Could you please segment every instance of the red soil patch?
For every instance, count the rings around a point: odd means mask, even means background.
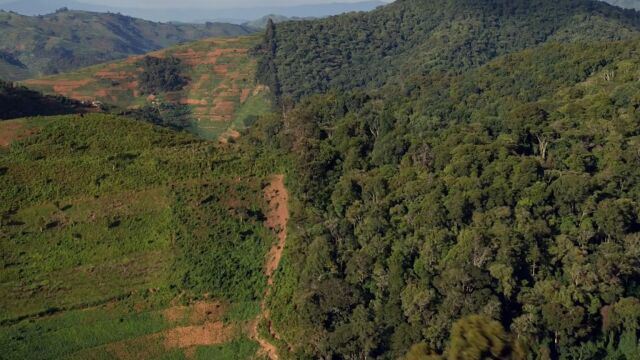
[[[127,84],[127,89],[132,90],[134,90],[138,88],[139,86],[139,81],[132,81]]]
[[[214,68],[214,73],[221,75],[225,75],[228,73],[229,69],[229,65],[228,64],[225,64],[221,65],[215,65]]]
[[[164,310],[163,312],[163,316],[168,322],[173,323],[179,322],[183,320],[186,316],[186,315],[188,308],[185,306],[176,306]]]
[[[214,110],[213,108],[213,113],[217,115],[231,115],[234,113],[235,109],[235,105],[233,102],[229,101],[220,101],[215,104]]]
[[[35,132],[31,129],[27,129],[24,125],[14,122],[6,122],[4,123],[0,123],[0,147],[6,147],[10,146],[12,142],[23,139],[33,134]]]
[[[222,317],[225,311],[224,307],[221,303],[215,302],[206,302],[202,301],[197,303],[192,306],[191,310],[190,323],[199,323],[205,321],[210,321],[217,320]]]
[[[219,320],[222,316],[224,314],[225,308],[221,303],[217,302],[200,301],[190,306],[175,306],[164,310],[163,313],[164,318],[169,322],[176,323],[184,320],[188,315],[190,324],[200,324],[206,322],[211,322]]]
[[[207,100],[203,99],[202,100],[194,99],[180,99],[178,102],[183,105],[207,105]]]
[[[234,337],[235,331],[235,327],[220,322],[210,323],[210,322],[203,325],[180,327],[168,330],[164,334],[164,344],[166,349],[174,349],[178,348],[183,349],[198,346],[208,346],[220,344],[230,341]]]
[[[264,271],[268,281],[268,286],[261,304],[261,313],[253,323],[250,330],[252,336],[259,344],[263,353],[271,360],[279,360],[276,347],[259,334],[258,327],[260,321],[264,320],[267,322],[269,334],[278,340],[279,337],[271,326],[270,315],[266,303],[266,298],[270,295],[273,282],[273,275],[279,264],[286,244],[287,230],[287,225],[289,217],[288,200],[288,193],[284,183],[284,175],[276,175],[264,190],[264,195],[269,207],[265,224],[277,234],[278,241],[270,250],[265,260],[265,267]]]
[[[273,282],[272,276],[280,262],[287,235],[287,225],[289,217],[288,200],[288,193],[285,187],[283,175],[277,175],[270,184],[264,191],[264,195],[269,207],[265,224],[277,234],[278,242],[275,246],[271,248],[267,256],[267,260],[265,268],[265,272],[269,281],[270,286]]]

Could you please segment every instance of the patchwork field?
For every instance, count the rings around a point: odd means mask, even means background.
[[[262,339],[256,335],[256,323],[263,320],[261,303],[270,286],[275,254],[282,248],[283,213],[280,209],[278,221],[273,219],[274,208],[286,208],[272,199],[287,199],[264,195],[272,192],[274,181],[267,168],[256,168],[254,154],[196,138],[191,134],[175,132],[140,122],[108,115],[88,114],[84,116],[64,116],[0,122],[0,227],[0,353],[0,359],[256,359],[272,355],[265,353]],[[278,177],[279,191],[284,191],[282,177]]]
[[[189,123],[189,131],[209,139],[223,138],[222,140],[238,136],[237,131],[243,129],[254,121],[256,116],[269,111],[270,107],[264,87],[257,85],[255,81],[256,60],[247,53],[259,42],[260,38],[255,36],[233,38],[215,38],[190,43],[148,54],[150,56],[162,58],[170,56],[180,59],[183,66],[183,75],[189,79],[188,85],[179,91],[150,95],[141,92],[138,79],[142,71],[139,63],[143,56],[135,56],[124,60],[91,67],[74,72],[25,81],[25,85],[49,94],[53,93],[88,102],[95,101],[128,109],[157,108],[161,109],[164,104],[175,105],[170,115]]]

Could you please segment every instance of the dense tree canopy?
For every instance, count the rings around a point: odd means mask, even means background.
[[[143,70],[139,77],[139,86],[143,93],[152,94],[156,94],[161,92],[178,91],[182,89],[188,82],[187,78],[181,74],[182,71],[180,59],[173,57],[160,58],[150,56],[146,56],[139,62]]]
[[[639,354],[640,284],[640,224],[638,220],[640,196],[640,40],[636,39],[617,42],[581,42],[575,45],[550,44],[506,55],[463,73],[430,72],[378,90],[341,92],[333,91],[304,100],[281,116],[259,124],[260,142],[290,151],[292,164],[289,185],[295,195],[289,243],[270,303],[274,325],[295,352],[294,358],[316,357],[329,358],[437,359],[440,354],[449,359],[511,358],[556,359],[637,359]]]
[[[547,42],[578,42],[588,40],[614,40],[632,37],[640,33],[640,15],[632,10],[622,10],[600,1],[584,0],[433,0],[397,0],[393,4],[369,13],[356,13],[310,22],[289,22],[268,26],[266,40],[261,50],[261,80],[286,96],[298,99],[303,96],[332,89],[350,89],[362,87],[377,87],[389,82],[403,83],[412,77],[441,72],[459,72],[485,63],[498,56]]]

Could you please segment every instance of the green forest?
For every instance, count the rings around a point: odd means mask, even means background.
[[[291,163],[288,185],[295,196],[289,240],[270,301],[274,325],[294,358],[357,359],[640,359],[640,212],[640,14],[591,1],[401,1],[368,14],[354,14],[312,22],[269,24],[263,44],[258,48],[261,81],[272,86],[283,113],[258,124],[262,144],[288,152]]]

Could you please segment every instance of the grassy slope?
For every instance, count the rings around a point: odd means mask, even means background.
[[[23,79],[44,74],[57,73],[112,60],[156,50],[183,42],[215,36],[234,36],[250,34],[253,30],[237,25],[217,23],[202,25],[155,23],[116,14],[69,11],[59,12],[43,16],[26,16],[0,11],[0,30],[4,36],[0,39],[0,50],[24,65],[20,72],[2,70],[15,70],[19,68],[0,65],[0,78],[11,80]],[[9,65],[6,58],[0,64]]]
[[[30,87],[49,93],[56,93],[80,100],[96,100],[126,108],[132,108],[155,104],[159,102],[181,104],[187,107],[187,117],[192,120],[191,132],[213,140],[231,129],[241,130],[258,115],[271,109],[266,94],[254,83],[256,61],[246,53],[259,42],[259,37],[240,37],[223,39],[208,39],[178,46],[149,54],[153,56],[174,56],[181,59],[185,68],[185,74],[192,80],[182,91],[160,94],[155,100],[139,92],[137,80],[140,70],[135,63],[142,57],[133,57],[126,60],[91,67],[74,72],[24,82]]]
[[[0,248],[2,254],[0,272],[0,346],[2,359],[119,358],[181,358],[195,353],[196,358],[230,358],[233,353],[254,354],[257,347],[239,330],[229,331],[231,342],[223,345],[185,347],[167,344],[175,327],[201,324],[207,321],[219,321],[237,329],[254,316],[266,281],[262,273],[263,259],[273,236],[262,224],[264,177],[247,175],[256,173],[252,153],[240,158],[233,148],[195,139],[192,135],[173,132],[128,119],[96,114],[6,121],[0,123],[0,133],[19,127],[26,131],[8,147],[0,147]],[[193,318],[194,307],[186,307],[187,315],[172,318],[166,316],[166,309],[212,297],[222,302],[226,312],[215,319]]]

